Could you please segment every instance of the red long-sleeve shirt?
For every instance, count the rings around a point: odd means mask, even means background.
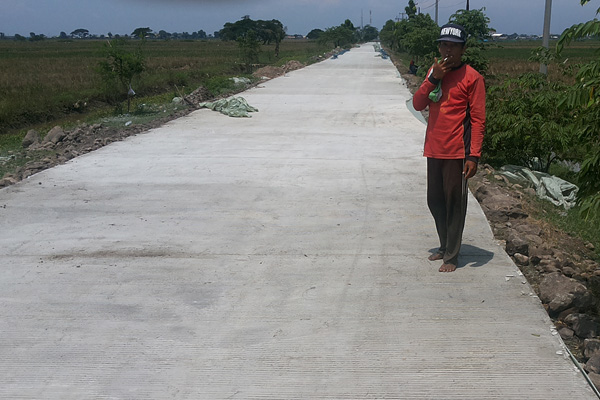
[[[441,159],[470,159],[477,162],[480,157],[485,129],[485,89],[484,78],[470,66],[464,64],[456,69],[448,72],[442,80],[442,98],[437,102],[430,101],[428,94],[436,88],[439,81],[433,78],[430,70],[427,77],[413,97],[413,105],[416,110],[420,111],[429,106],[429,117],[424,148],[424,156]]]

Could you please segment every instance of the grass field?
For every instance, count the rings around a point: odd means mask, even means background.
[[[486,51],[490,61],[487,80],[491,84],[497,83],[507,77],[514,77],[527,72],[539,72],[540,64],[536,62],[532,62],[528,60],[533,50],[541,46],[541,41],[520,41],[516,42],[509,42],[493,43],[489,45]],[[566,66],[588,61],[595,56],[597,50],[600,46],[600,41],[586,41],[584,42],[576,42],[565,48],[561,56],[561,62],[567,60],[561,65]],[[548,75],[551,80],[570,82],[570,78],[565,77],[560,67],[556,64],[548,66]],[[550,42],[551,49],[555,49],[556,41]]]
[[[105,59],[104,50],[107,41],[77,40],[50,40],[38,42],[18,42],[5,40],[0,43],[0,136],[40,124],[49,123],[69,117],[80,118],[79,113],[105,108],[102,79],[96,70],[99,62]],[[189,92],[201,85],[218,91],[227,78],[242,75],[240,53],[236,42],[208,41],[146,41],[142,49],[147,62],[147,69],[134,83],[134,89],[140,99],[155,96],[177,94],[176,86]],[[324,52],[324,48],[312,41],[285,41],[281,43],[280,57],[276,59],[273,45],[262,47],[259,63],[266,65],[280,65],[292,59],[306,63],[315,56]],[[130,42],[131,48],[139,46],[141,42]]]

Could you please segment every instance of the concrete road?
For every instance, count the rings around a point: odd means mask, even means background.
[[[390,61],[377,57],[371,45],[365,45],[334,60],[328,60],[265,83],[241,95],[260,111],[243,120],[202,109],[157,129],[111,145],[34,176],[22,183],[0,190],[0,398],[6,399],[583,399],[597,398],[582,375],[574,366],[537,297],[493,237],[481,209],[471,196],[460,267],[454,274],[438,274],[439,263],[426,260],[437,244],[433,221],[425,205],[425,165],[422,148],[425,126],[405,108],[410,95]]]

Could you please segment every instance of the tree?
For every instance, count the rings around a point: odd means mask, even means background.
[[[577,140],[579,144],[581,167],[578,178],[581,212],[587,218],[600,218],[600,123],[600,74],[600,53],[596,51],[596,59],[580,66],[576,74],[576,83],[568,88],[564,93],[559,105],[572,108],[572,123],[577,133]],[[563,32],[557,44],[557,51],[559,55],[565,46],[569,45],[574,40],[590,36],[600,36],[600,22],[597,18],[587,22],[574,25]],[[580,0],[581,6],[587,4],[590,0]],[[600,14],[600,8],[596,11],[596,15]]]
[[[146,69],[145,57],[140,46],[132,50],[128,48],[126,39],[115,39],[104,45],[105,59],[100,62],[98,68],[108,91],[116,90],[122,96],[110,96],[109,101],[116,97],[116,99],[122,99],[127,93],[128,107],[128,113],[130,104],[130,97],[135,94],[132,88],[133,81]]]
[[[459,10],[449,18],[449,22],[463,26],[468,35],[468,40],[470,39],[476,42],[480,42],[490,38],[490,33],[493,29],[489,28],[490,19],[484,14],[485,8],[477,10]]]
[[[279,58],[280,45],[281,41],[285,38],[285,29],[283,25],[280,21],[276,20],[272,20],[268,21],[258,20],[255,24],[258,37],[262,40],[263,44],[269,44],[273,42],[275,43],[275,56]]]
[[[355,27],[352,22],[348,19],[347,18],[341,26],[349,30],[353,33],[353,36],[352,43],[355,43],[361,40],[361,34],[358,28]]]
[[[384,45],[388,46],[391,50],[398,51],[399,49],[399,37],[396,32],[398,25],[392,20],[387,20],[379,35],[380,39]]]
[[[431,62],[437,53],[437,45],[436,40],[439,35],[439,27],[428,14],[416,14],[416,6],[412,0],[406,9],[409,18],[395,22],[391,20],[387,21],[380,34],[381,41],[393,51],[406,52],[418,61],[421,58],[425,58],[426,63]]]
[[[432,58],[437,52],[437,44],[436,40],[439,35],[439,27],[428,14],[418,14],[411,17],[403,23],[406,27],[400,41],[402,48],[418,61],[421,58],[428,56]]]
[[[236,40],[247,35],[250,30],[254,31],[255,36],[257,29],[256,22],[252,20],[247,16],[234,23],[225,23],[223,28],[219,33],[219,37],[223,40],[227,41],[232,40],[230,41]]]
[[[359,40],[359,36],[356,31],[351,21],[347,19],[344,23],[339,26],[335,27],[330,27],[320,34],[319,38],[319,42],[324,43],[332,43],[334,47],[343,47],[355,43]]]
[[[324,31],[321,29],[313,29],[307,34],[307,38],[311,40],[315,40],[319,39],[321,35]]]
[[[46,38],[45,35],[42,34],[38,35],[33,32],[30,32],[30,36],[29,40],[32,41],[41,41],[45,39]]]
[[[238,44],[245,67],[246,73],[251,73],[254,65],[258,63],[260,51],[260,43],[256,34],[253,30],[249,30],[244,36],[240,36],[237,40]]]
[[[89,31],[86,29],[81,28],[77,29],[72,32],[71,31],[71,36],[75,38],[87,38],[89,34]]]
[[[136,28],[132,33],[131,36],[136,37],[143,40],[147,38],[152,32],[152,31],[153,30],[148,27],[144,27],[146,28],[138,27],[140,28]]]
[[[242,19],[234,23],[226,23],[223,29],[219,32],[218,36],[224,40],[236,40],[243,39],[251,32],[253,32],[254,38],[265,44],[275,43],[275,56],[279,57],[280,45],[281,41],[285,38],[285,29],[282,23],[277,20],[264,21],[264,20],[253,21],[249,16],[244,16]]]
[[[379,35],[379,30],[378,32],[377,28],[367,25],[361,30],[361,39],[366,42],[371,41],[377,39]]]
[[[450,17],[450,22],[463,26],[468,35],[467,40],[467,48],[463,57],[464,61],[482,74],[486,73],[489,63],[487,56],[485,54],[486,47],[485,42],[490,36],[490,31],[494,31],[489,27],[490,19],[484,13],[485,8],[478,10],[459,10]]]
[[[356,29],[353,24],[349,19],[346,19],[342,25],[340,26],[347,28],[352,31],[355,31]]]
[[[409,0],[408,5],[409,6],[405,7],[405,12],[407,15],[408,19],[417,15],[417,9],[416,5],[413,0]]]
[[[61,31],[59,35],[59,38],[62,39],[67,39],[68,37],[66,33],[62,31]]]

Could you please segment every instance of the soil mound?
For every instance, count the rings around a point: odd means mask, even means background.
[[[270,79],[283,75],[288,72],[299,69],[304,67],[304,64],[300,63],[300,61],[292,60],[287,62],[284,66],[280,67],[270,66],[263,67],[254,72],[253,75],[258,78],[262,78],[264,77]]]

